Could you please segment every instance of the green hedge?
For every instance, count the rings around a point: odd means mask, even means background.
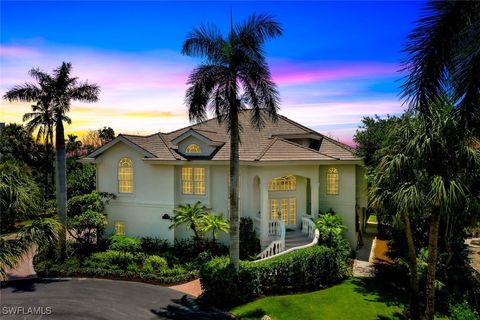
[[[207,304],[222,307],[229,307],[247,302],[261,295],[283,294],[316,290],[332,285],[348,277],[350,273],[348,265],[348,250],[340,250],[323,246],[316,246],[257,263],[242,261],[237,272],[228,258],[216,258],[205,264],[200,270],[200,277],[203,290],[202,301]]]

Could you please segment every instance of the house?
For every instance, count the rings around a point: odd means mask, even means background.
[[[215,212],[228,214],[229,154],[230,150],[229,135],[225,127],[214,118],[204,122],[167,133],[157,133],[146,136],[120,134],[117,138],[85,157],[83,161],[95,164],[97,171],[97,189],[102,192],[110,192],[118,196],[106,206],[109,222],[107,231],[131,236],[164,238],[170,241],[191,236],[190,231],[182,227],[169,229],[174,210],[178,205],[200,201]],[[268,121],[262,130],[254,129],[250,123],[250,111],[243,111],[239,117],[242,126],[240,152],[240,216],[252,218],[263,246],[267,246],[272,239],[269,229],[274,221],[282,221],[286,229],[298,229],[305,217],[316,217],[318,213],[332,210],[342,217],[347,227],[345,236],[355,248],[367,205],[366,192],[366,181],[361,159],[355,156],[352,148],[282,116],[275,122]],[[228,237],[224,236],[221,240],[228,243]]]

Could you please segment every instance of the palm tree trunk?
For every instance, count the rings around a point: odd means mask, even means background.
[[[428,258],[427,260],[428,264],[427,268],[426,287],[426,305],[425,318],[428,320],[433,320],[435,311],[435,281],[437,260],[438,246],[438,239],[440,219],[440,215],[438,209],[434,209],[431,218],[429,231],[428,250]]]
[[[66,203],[67,199],[66,188],[66,153],[64,135],[64,129],[61,114],[57,115],[56,124],[56,190],[57,210],[58,218],[62,225],[62,229],[59,233],[60,256],[65,258],[66,252],[66,224],[67,212]]]
[[[239,263],[239,208],[238,204],[239,198],[239,129],[238,110],[233,102],[231,106],[230,127],[230,184],[229,188],[230,212],[230,257],[236,269],[238,269]]]
[[[416,250],[415,245],[413,239],[410,222],[408,214],[404,211],[403,215],[405,228],[405,232],[407,244],[409,258],[410,278],[411,295],[410,306],[410,315],[413,320],[417,320],[420,319],[419,296],[419,291],[418,272]]]

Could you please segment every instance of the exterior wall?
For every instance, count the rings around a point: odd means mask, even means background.
[[[173,188],[174,182],[174,167],[170,165],[159,166],[146,163],[142,160],[143,156],[125,144],[120,142],[110,148],[98,158],[96,163],[97,171],[97,191],[117,194],[117,199],[113,200],[106,207],[108,219],[107,233],[114,233],[114,221],[121,220],[125,222],[125,230],[127,235],[140,237],[145,236],[160,237],[173,242],[173,230],[169,230],[170,221],[162,218],[165,213],[172,217],[175,205]],[[117,174],[118,162],[125,156],[134,162],[134,192],[130,194],[123,194],[118,192],[118,179]]]
[[[356,165],[329,165],[327,166],[320,166],[319,175],[320,186],[319,195],[319,207],[320,211],[325,212],[331,209],[337,214],[342,217],[347,229],[345,232],[345,236],[353,248],[355,248],[357,239],[356,230],[355,212],[356,200]],[[332,167],[337,168],[339,173],[339,195],[327,195],[326,188],[327,170]]]

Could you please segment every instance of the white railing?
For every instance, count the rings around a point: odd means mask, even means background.
[[[320,236],[319,231],[314,222],[308,217],[302,217],[302,232],[307,233],[309,238],[313,238],[312,242],[302,246],[294,247],[284,251],[285,242],[283,242],[283,248],[280,252],[268,255],[262,256],[261,255],[263,252],[258,256],[260,259],[253,261],[255,262],[267,260],[274,257],[286,254],[302,249],[308,248],[318,244],[319,236]],[[274,241],[264,252],[272,246],[276,241]]]
[[[267,248],[257,255],[258,258],[263,259],[273,256],[277,255],[285,250],[285,235],[286,231],[285,224],[280,220],[276,221],[270,220],[268,226],[269,231],[269,235],[278,235],[279,239],[272,242]]]

